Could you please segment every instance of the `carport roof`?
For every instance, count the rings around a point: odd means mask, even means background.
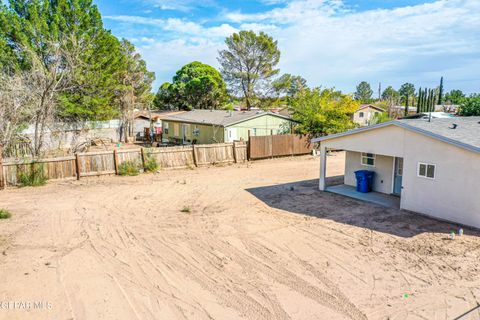
[[[320,142],[376,129],[389,126],[397,126],[417,133],[422,134],[441,141],[475,152],[480,153],[480,117],[451,117],[453,118],[433,119],[430,121],[423,119],[406,119],[390,121],[371,126],[363,127],[340,133],[317,138],[312,140],[312,142]]]

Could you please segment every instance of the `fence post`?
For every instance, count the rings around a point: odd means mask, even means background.
[[[198,166],[198,162],[196,150],[196,146],[194,145],[192,145],[193,158],[194,164],[197,168]]]
[[[3,162],[3,147],[0,146],[0,189],[4,189],[5,187],[4,177]]]
[[[295,137],[296,139],[295,135],[291,134],[290,135],[292,143],[292,152],[291,156],[293,157],[295,154]]]
[[[248,135],[247,148],[246,152],[247,150],[247,161],[250,161],[250,154],[251,142],[250,138],[251,134],[251,132],[252,131],[248,130]]]
[[[75,162],[76,170],[77,180],[80,180],[80,165],[79,156],[77,152],[75,155]]]
[[[117,151],[118,150],[114,149],[113,154],[114,164],[115,170],[115,174],[118,175],[118,156]]]
[[[237,150],[236,146],[236,142],[234,141],[232,146],[233,150],[233,153],[234,163],[237,163],[237,157],[236,150]]]
[[[142,167],[145,172],[145,160],[144,147],[141,147],[141,153]]]

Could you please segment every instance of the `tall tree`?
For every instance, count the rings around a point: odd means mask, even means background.
[[[269,89],[271,79],[280,72],[276,67],[280,58],[280,51],[277,46],[277,42],[273,38],[262,32],[258,34],[252,31],[240,31],[239,33],[235,33],[225,40],[227,49],[219,51],[218,61],[221,65],[221,71],[225,79],[233,93],[242,95],[248,110],[258,102],[258,96]]]
[[[215,68],[197,61],[195,61],[184,66],[176,72],[172,83],[164,83],[158,90],[155,100],[156,107],[160,109],[181,109],[185,110],[198,109],[216,109],[224,105],[227,96],[225,83],[220,73]]]
[[[0,5],[0,59],[0,70],[8,74],[29,74],[43,92],[36,114],[32,121],[35,127],[35,140],[39,139],[34,148],[36,153],[41,147],[42,130],[47,126],[46,121],[63,120],[74,121],[111,119],[121,113],[117,97],[118,90],[122,90],[125,67],[129,58],[120,41],[104,28],[98,8],[89,0],[9,0],[8,5]]]
[[[417,113],[419,113],[423,112],[423,91],[421,87],[420,86],[418,93],[417,111]]]
[[[409,109],[409,103],[410,97],[414,97],[415,93],[415,88],[413,84],[409,83],[404,83],[399,90],[399,93],[401,97],[402,97],[405,104],[405,116],[408,115]]]
[[[280,77],[272,82],[273,89],[277,96],[281,96],[284,95],[288,97],[293,97],[297,93],[307,88],[307,80],[300,76],[296,76],[289,74],[285,74]]]
[[[147,70],[146,63],[136,51],[134,46],[128,41],[123,39],[121,43],[123,61],[121,70],[118,75],[120,83],[116,91],[116,98],[120,107],[121,120],[124,131],[123,137],[128,143],[128,129],[132,128],[134,119],[134,109],[144,109],[149,108],[153,100],[153,96],[151,93],[151,85],[155,78],[153,73]]]
[[[367,103],[371,102],[372,98],[373,91],[369,83],[365,81],[361,81],[358,86],[357,84],[356,90],[354,94],[355,99],[361,102],[362,103]]]
[[[443,77],[442,75],[440,82],[438,96],[438,103],[440,106],[443,102],[444,88],[443,81]]]

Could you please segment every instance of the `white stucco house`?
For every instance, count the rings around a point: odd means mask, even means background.
[[[416,212],[437,218],[480,228],[480,117],[458,117],[443,119],[412,119],[396,120],[356,129],[342,133],[322,137],[312,140],[320,143],[321,163],[319,189],[328,191],[329,187],[326,183],[327,150],[345,150],[346,154],[344,185],[354,186],[356,182],[354,171],[362,169],[375,171],[373,186],[374,191],[399,197],[400,208]]]

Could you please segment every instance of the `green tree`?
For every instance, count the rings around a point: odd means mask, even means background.
[[[280,51],[277,46],[277,42],[273,38],[262,32],[258,34],[252,31],[240,31],[239,33],[235,33],[225,40],[227,49],[219,51],[218,60],[222,67],[221,71],[230,88],[234,94],[240,94],[243,98],[248,109],[259,103],[258,98],[261,94],[269,90],[271,79],[280,72],[276,67],[280,58]]]
[[[373,91],[371,88],[370,84],[368,82],[362,81],[358,86],[357,84],[356,90],[354,94],[355,99],[361,102],[362,103],[368,103],[372,101],[372,97]]]
[[[405,116],[408,115],[410,98],[414,99],[415,97],[415,88],[413,84],[409,83],[404,83],[399,90],[399,93],[401,97],[405,104]]]
[[[117,104],[120,108],[120,114],[123,125],[124,132],[123,136],[126,142],[128,142],[128,128],[133,126],[134,114],[134,109],[145,109],[149,108],[153,100],[153,96],[151,93],[151,85],[155,78],[153,73],[147,70],[146,63],[136,51],[134,46],[128,41],[123,39],[121,43],[122,61],[122,68],[118,74],[120,84],[117,88],[116,93]]]
[[[441,105],[443,103],[444,93],[443,76],[442,76],[440,80],[440,82],[438,94],[438,104]]]
[[[93,5],[92,0],[10,0],[7,5],[0,5],[0,68],[6,72],[31,71],[35,59],[43,64],[42,68],[49,70],[57,61],[52,58],[52,51],[60,51],[62,62],[61,76],[68,74],[70,80],[63,90],[57,94],[56,101],[55,116],[65,120],[96,120],[109,119],[119,114],[119,107],[115,104],[118,87],[122,85],[121,76],[128,58],[123,51],[121,42],[103,27],[101,16],[96,5]]]
[[[223,106],[227,98],[226,87],[225,83],[220,73],[214,68],[206,64],[195,61],[184,66],[174,75],[172,83],[164,83],[159,89],[155,98],[155,105],[160,109],[181,109],[185,110],[198,109],[216,109]]]
[[[383,92],[382,95],[382,99],[389,102],[389,105],[392,106],[398,103],[399,98],[399,94],[392,86],[388,86]]]
[[[284,95],[288,97],[293,97],[297,93],[307,88],[307,80],[300,76],[296,76],[289,74],[285,74],[272,82],[273,89],[277,96],[281,96]]]
[[[293,119],[299,122],[297,131],[302,134],[307,134],[311,136],[318,136],[342,132],[352,128],[355,126],[351,119],[354,112],[359,106],[359,102],[352,99],[351,95],[345,95],[340,92],[333,89],[327,89],[315,88],[313,89],[306,89],[299,92],[289,100],[289,104]]]
[[[478,95],[471,95],[470,97],[464,98],[460,105],[459,112],[460,116],[480,116],[480,95],[476,94]]]
[[[460,90],[451,90],[451,91],[445,94],[445,102],[448,103],[456,105],[460,104],[464,99],[465,98],[465,94]]]
[[[409,101],[408,101],[407,97],[410,98],[414,96],[415,94],[415,88],[413,84],[409,83],[404,83],[400,88],[398,92],[399,92],[401,99],[402,97],[402,102],[408,105]]]

